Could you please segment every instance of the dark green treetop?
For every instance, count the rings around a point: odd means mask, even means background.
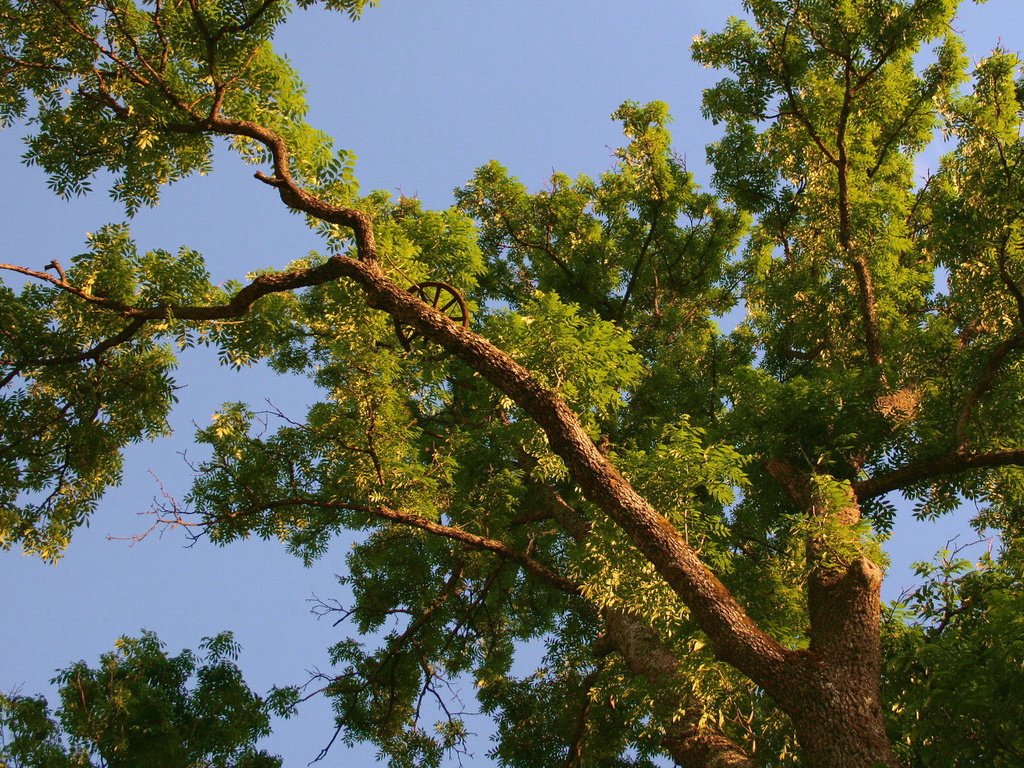
[[[60,705],[52,714],[44,697],[0,696],[0,757],[9,768],[130,768],[143,765],[164,768],[279,768],[281,760],[255,748],[255,742],[270,732],[270,714],[290,715],[297,693],[289,690],[275,690],[265,699],[250,691],[235,663],[240,649],[228,632],[203,640],[201,658],[187,650],[170,657],[154,634],[144,631],[139,638],[120,638],[115,651],[103,655],[96,669],[81,661],[61,671],[53,681],[59,687]]]

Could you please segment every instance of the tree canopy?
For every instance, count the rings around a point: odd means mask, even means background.
[[[199,252],[138,249],[127,222],[97,227],[82,254],[40,265],[0,264],[20,281],[0,288],[0,545],[56,561],[121,473],[124,450],[168,430],[178,350],[210,345],[230,367],[265,365],[312,381],[318,397],[300,417],[228,401],[195,435],[201,454],[188,495],[156,510],[160,523],[224,545],[254,536],[278,540],[306,563],[322,558],[342,531],[357,533],[344,578],[354,602],[321,606],[351,627],[316,683],[336,709],[339,737],[374,743],[394,766],[436,765],[467,737],[451,688],[463,680],[496,726],[494,758],[503,765],[739,766],[1016,765],[1024,748],[1011,725],[1021,707],[1019,619],[1023,475],[1024,215],[1020,195],[1022,88],[1017,56],[999,49],[969,71],[953,22],[956,0],[747,0],[747,15],[693,41],[694,59],[724,74],[704,95],[704,115],[724,129],[709,151],[714,190],[701,190],[672,145],[666,104],[624,102],[613,115],[625,134],[610,170],[596,178],[555,173],[537,193],[492,161],[456,190],[454,208],[428,211],[416,199],[359,189],[353,153],[307,122],[303,82],[270,41],[292,6],[282,0],[0,0],[0,120],[28,130],[26,161],[44,170],[57,196],[85,195],[101,173],[129,219],[180,178],[208,172],[220,141],[323,240],[320,250],[270,270],[253,263],[231,283],[214,284]],[[170,765],[273,765],[251,748],[271,709],[240,681],[226,636],[207,642],[207,667],[188,654],[169,659],[147,634],[100,661],[129,675],[122,684],[79,665],[62,674],[60,728],[40,699],[5,698],[0,756],[32,766],[144,760],[140,751],[80,725],[109,719],[109,701],[152,696],[165,711],[218,722],[196,743],[162,732],[146,742]],[[917,592],[885,612],[879,598],[897,492],[926,519],[976,504],[975,526],[998,530],[1002,549],[973,568],[951,555],[929,570]],[[914,160],[942,131],[950,151],[923,184],[915,179]],[[543,642],[544,663],[527,676],[512,669],[517,643]],[[325,6],[356,18],[372,1],[329,0]],[[125,704],[113,722],[135,728],[142,710]],[[98,685],[78,702],[63,693],[86,678]],[[269,700],[286,712],[293,691]],[[225,688],[203,687],[213,669]]]
[[[269,733],[270,714],[290,715],[294,703],[295,691],[279,690],[266,699],[251,693],[234,662],[240,650],[229,633],[203,639],[204,664],[189,650],[170,658],[155,635],[144,632],[140,638],[121,638],[115,652],[104,654],[97,669],[78,662],[58,674],[61,702],[59,722],[54,720],[43,697],[0,697],[0,720],[8,735],[0,749],[6,765],[64,768],[153,766],[159,768],[200,765],[215,768],[279,768],[281,761],[253,747],[258,738]]]

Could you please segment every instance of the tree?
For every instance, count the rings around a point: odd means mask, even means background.
[[[58,674],[61,702],[58,722],[52,718],[46,700],[40,697],[0,697],[0,757],[9,768],[90,768],[95,765],[113,768],[145,765],[157,768],[279,768],[281,760],[253,748],[256,739],[269,733],[271,711],[286,716],[291,712],[296,693],[288,690],[273,691],[266,700],[252,693],[233,662],[240,651],[229,632],[204,640],[205,662],[201,667],[195,655],[188,650],[169,658],[155,635],[145,632],[138,638],[121,638],[114,653],[104,654],[96,670],[79,661]]]
[[[965,765],[1010,766],[1020,764],[1024,756],[1024,742],[1018,728],[1024,704],[1021,699],[1021,640],[1022,604],[1020,547],[1018,543],[1008,548],[997,562],[988,556],[979,564],[972,563],[959,552],[946,550],[936,565],[921,564],[924,584],[896,606],[890,620],[892,631],[886,639],[889,662],[882,686],[893,706],[894,731],[902,735],[898,748],[913,766],[942,766]],[[906,616],[907,611],[915,620],[905,624]]]
[[[166,428],[175,346],[213,344],[233,366],[259,361],[312,378],[323,394],[301,421],[230,402],[196,438],[208,450],[187,500],[161,510],[161,519],[223,543],[253,535],[278,538],[303,559],[319,557],[340,529],[364,532],[348,559],[354,606],[333,606],[373,640],[339,642],[323,684],[345,738],[372,740],[398,765],[432,764],[461,743],[466,729],[444,693],[451,676],[473,677],[481,705],[498,723],[497,758],[509,765],[645,765],[666,753],[679,765],[897,766],[909,719],[885,716],[880,687],[883,669],[880,588],[893,491],[918,500],[926,517],[974,500],[1014,553],[1020,524],[1022,288],[1019,182],[1021,92],[1015,56],[998,51],[978,66],[965,96],[962,47],[951,31],[954,0],[748,1],[751,18],[694,41],[696,60],[733,73],[705,94],[706,116],[724,125],[724,138],[710,149],[718,195],[700,191],[670,146],[665,105],[625,103],[616,113],[627,139],[613,170],[598,179],[557,174],[534,195],[495,162],[479,170],[448,211],[424,211],[415,200],[358,192],[351,155],[307,124],[300,80],[268,42],[288,8],[281,0],[158,3],[8,0],[0,12],[3,119],[30,123],[28,159],[45,169],[58,195],[83,194],[99,169],[108,169],[128,213],[157,202],[163,185],[208,168],[213,141],[224,138],[264,183],[324,238],[326,252],[222,287],[211,284],[199,253],[137,252],[126,225],[102,227],[68,268],[3,265],[34,280],[19,293],[3,287],[0,541],[54,560],[119,472],[122,448]],[[904,711],[926,712],[905,654],[893,653],[885,684]],[[956,146],[925,186],[914,185],[912,161],[942,125]],[[513,644],[530,638],[547,643],[545,666],[523,680],[509,672]],[[747,318],[728,334],[716,322],[743,301]],[[328,0],[326,6],[358,16],[366,1]],[[914,630],[895,625],[884,630],[896,649]],[[424,725],[430,700],[442,717],[432,734]],[[935,44],[931,65],[919,67],[921,47]]]

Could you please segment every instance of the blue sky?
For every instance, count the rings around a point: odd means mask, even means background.
[[[717,133],[700,117],[700,91],[717,77],[689,61],[690,40],[703,29],[715,32],[741,5],[733,0],[634,0],[524,0],[514,3],[485,0],[385,0],[355,25],[339,14],[296,13],[277,40],[309,84],[310,120],[356,154],[363,190],[381,188],[419,197],[427,207],[449,206],[452,190],[489,159],[497,158],[532,188],[540,187],[552,171],[596,174],[608,168],[620,135],[608,116],[624,100],[665,100],[673,108],[675,147],[705,185],[704,147]],[[80,658],[93,661],[120,635],[152,628],[175,652],[223,629],[232,629],[243,646],[242,665],[253,688],[304,681],[307,668],[326,665],[326,650],[339,631],[308,613],[310,596],[341,597],[334,575],[344,571],[345,542],[338,542],[323,560],[306,570],[277,543],[248,541],[221,550],[202,543],[190,549],[180,533],[150,537],[135,545],[106,536],[128,537],[149,527],[143,513],[163,490],[180,497],[189,487],[189,472],[181,454],[189,449],[193,424],[204,425],[222,400],[246,400],[258,407],[267,399],[290,414],[301,415],[309,391],[304,383],[250,370],[238,374],[219,368],[211,354],[193,350],[182,359],[180,403],[174,414],[175,438],[131,448],[123,486],[108,494],[88,528],[81,530],[61,564],[51,567],[13,552],[0,554],[0,690],[45,691],[54,670]],[[191,246],[206,255],[217,279],[240,278],[250,269],[282,265],[319,245],[296,218],[232,156],[219,152],[213,175],[186,181],[168,190],[159,208],[140,212],[131,226],[142,248]],[[20,167],[17,130],[0,134],[2,261],[39,267],[54,258],[65,261],[82,250],[85,233],[125,217],[101,192],[66,203],[52,197],[39,170]],[[998,42],[1013,50],[1024,50],[1024,4],[1019,0],[993,0],[983,5],[965,4],[957,28],[966,34],[971,55],[979,58]],[[329,710],[311,702],[297,720],[279,725],[267,748],[285,755],[285,765],[302,766],[314,757],[333,732]],[[892,597],[912,581],[906,563],[927,557],[958,529],[956,519],[922,527],[903,517],[897,527],[887,594]],[[371,764],[373,751],[337,745],[325,764]],[[481,766],[485,742],[472,764]]]

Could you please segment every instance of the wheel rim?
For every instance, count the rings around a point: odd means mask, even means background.
[[[469,326],[469,312],[465,301],[459,291],[447,283],[436,281],[428,281],[412,285],[407,290],[425,303],[465,328]],[[421,333],[417,330],[395,319],[395,329],[401,346],[407,351],[411,351],[416,341],[425,342]]]

